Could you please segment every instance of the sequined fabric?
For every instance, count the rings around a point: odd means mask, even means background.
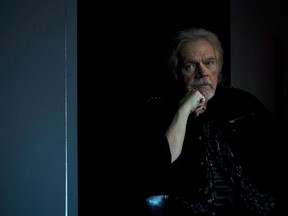
[[[269,115],[264,111],[255,98],[244,92],[237,89],[218,86],[215,96],[209,102],[207,111],[196,118],[190,117],[187,123],[187,129],[183,146],[182,152],[178,159],[171,164],[167,164],[168,168],[164,166],[155,166],[154,159],[151,167],[156,167],[155,172],[157,177],[155,182],[150,180],[149,194],[163,193],[165,198],[155,215],[153,211],[148,215],[191,216],[256,216],[275,215],[275,208],[278,216],[279,198],[277,184],[279,180],[270,169],[275,167],[275,153],[272,153],[276,145],[270,150],[271,145],[267,146],[262,144],[268,141],[274,145],[276,141],[272,140],[267,125],[271,123]],[[161,129],[165,130],[170,122],[164,119],[171,119],[178,105],[172,100],[160,99],[155,114],[150,116],[154,120],[160,118],[161,124],[155,126],[157,130]],[[144,144],[151,143],[151,150],[159,146],[154,157],[161,165],[164,160],[161,156],[166,156],[163,150],[167,144],[167,139],[158,139],[154,137]],[[268,191],[273,192],[277,199],[267,193]],[[149,102],[152,106],[157,101]],[[167,106],[172,110],[166,110]]]
[[[241,166],[236,160],[227,142],[223,140],[221,133],[217,128],[218,128],[213,120],[211,120],[206,123],[203,128],[204,134],[203,141],[206,145],[206,155],[205,166],[207,175],[206,176],[207,184],[203,191],[207,191],[207,195],[209,195],[208,201],[212,204],[215,200],[215,177],[213,174],[213,163],[217,163],[225,175],[230,177],[229,180],[235,189],[235,190],[239,191],[241,200],[240,200],[247,208],[256,213],[260,215],[267,215],[275,208],[276,202],[273,197],[266,194],[262,193],[254,186],[250,182],[243,170]]]

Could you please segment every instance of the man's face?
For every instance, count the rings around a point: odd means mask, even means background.
[[[199,40],[192,42],[186,42],[183,46],[180,51],[180,57],[179,61],[180,65],[180,74],[179,74],[182,79],[185,89],[190,89],[192,88],[199,91],[203,95],[207,101],[213,97],[215,93],[218,81],[219,68],[216,60],[216,56],[213,48],[209,42],[205,40]]]

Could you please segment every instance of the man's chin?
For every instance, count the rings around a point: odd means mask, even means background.
[[[209,88],[201,88],[197,89],[204,97],[207,103],[215,94],[215,92],[209,85]]]
[[[203,95],[206,101],[206,104],[212,97],[213,99],[213,97],[215,94],[214,90],[213,92],[211,92],[205,95]]]

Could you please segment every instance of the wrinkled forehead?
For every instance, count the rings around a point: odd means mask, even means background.
[[[211,59],[215,58],[215,52],[212,46],[208,41],[201,39],[202,40],[192,41],[187,41],[183,43],[179,51],[179,55],[180,59],[185,60],[189,60],[198,61],[202,60]]]

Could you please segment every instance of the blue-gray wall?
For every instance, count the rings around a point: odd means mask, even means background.
[[[76,96],[77,86],[76,76],[77,72],[77,48],[76,43],[77,37],[76,30],[77,0],[0,0],[0,7],[0,216],[78,216],[77,187],[77,100]]]

